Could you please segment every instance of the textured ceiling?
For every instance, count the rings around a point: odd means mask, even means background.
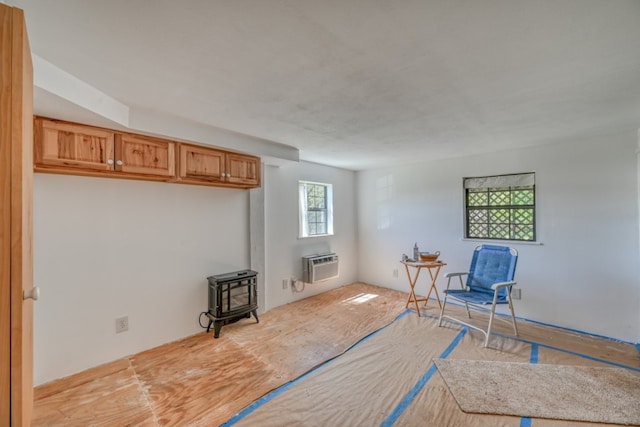
[[[156,113],[161,117],[179,117],[193,123],[215,127],[298,148],[303,160],[358,170],[427,159],[438,159],[554,142],[565,139],[640,127],[640,0],[396,0],[177,0],[14,0],[5,2],[24,9],[33,53],[132,109]],[[88,120],[71,107],[59,110],[60,118]],[[35,112],[50,113],[44,96],[36,99]]]

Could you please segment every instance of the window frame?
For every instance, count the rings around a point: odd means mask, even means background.
[[[463,178],[463,199],[464,209],[463,217],[464,239],[477,240],[502,241],[517,243],[538,243],[538,234],[536,216],[537,216],[535,172],[522,173]],[[522,224],[513,216],[517,209],[532,209],[532,215],[531,222],[523,224],[531,227],[532,239],[516,239],[515,227]],[[470,220],[470,212],[478,209],[487,211],[487,236],[481,236],[471,235],[470,226],[478,223]],[[513,198],[513,192],[525,189],[532,191],[530,204],[515,204]],[[487,205],[469,205],[469,193],[480,193],[486,190],[487,194]],[[509,191],[509,204],[492,204],[490,198],[492,193],[503,193]],[[509,237],[490,237],[492,224],[497,225],[507,226]],[[508,222],[492,222],[491,212],[499,210],[508,211],[509,217]]]
[[[330,236],[334,234],[333,223],[333,185],[328,183],[315,182],[311,181],[300,180],[298,183],[299,205],[299,227],[298,238],[309,238],[326,236]],[[324,209],[314,208],[309,208],[308,203],[308,191],[310,186],[320,186],[324,188]],[[325,221],[314,221],[315,224],[324,224],[326,228],[325,233],[311,233],[309,219],[312,213],[319,213],[324,213]]]

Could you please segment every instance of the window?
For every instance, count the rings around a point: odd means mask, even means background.
[[[525,174],[464,178],[465,204],[466,213],[465,218],[465,238],[471,238],[508,240],[521,241],[536,241],[535,218],[535,174],[530,172]]]
[[[333,209],[332,200],[333,196],[332,185],[328,184],[299,181],[299,237],[309,237],[333,234]]]

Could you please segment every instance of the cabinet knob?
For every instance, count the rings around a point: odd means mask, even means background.
[[[123,161],[121,160],[117,160],[116,163],[118,166],[122,166],[123,165]]]
[[[23,293],[23,300],[32,299],[35,301],[39,299],[40,293],[39,287],[35,287],[30,290],[24,290]]]
[[[113,159],[108,159],[107,162],[107,164],[112,165],[113,165],[114,162]]]

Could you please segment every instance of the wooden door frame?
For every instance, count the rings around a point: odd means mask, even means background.
[[[0,4],[0,44],[2,55],[0,70],[0,142],[3,159],[0,163],[4,171],[0,174],[0,191],[2,195],[2,218],[0,222],[2,229],[2,261],[3,272],[0,281],[0,303],[3,313],[0,317],[0,326],[2,335],[0,357],[0,404],[1,412],[0,424],[16,426],[30,425],[33,402],[33,300],[23,300],[23,291],[33,289],[33,211],[33,70],[23,10]],[[9,360],[7,360],[6,345],[7,336],[9,340]],[[7,329],[6,309],[9,305],[9,324]],[[9,266],[9,284],[6,278],[6,266]],[[5,234],[9,223],[9,235]],[[9,397],[6,386],[9,381]],[[5,377],[9,368],[9,378]]]
[[[7,125],[10,121],[10,114],[11,94],[4,90],[7,86],[0,83],[0,209],[0,425],[10,425],[10,365],[11,295],[10,290],[11,230],[10,209],[11,171],[11,127]],[[9,7],[0,4],[0,52],[3,52],[0,61],[0,82],[4,82],[11,77],[11,56],[3,53],[11,51],[11,15]]]

